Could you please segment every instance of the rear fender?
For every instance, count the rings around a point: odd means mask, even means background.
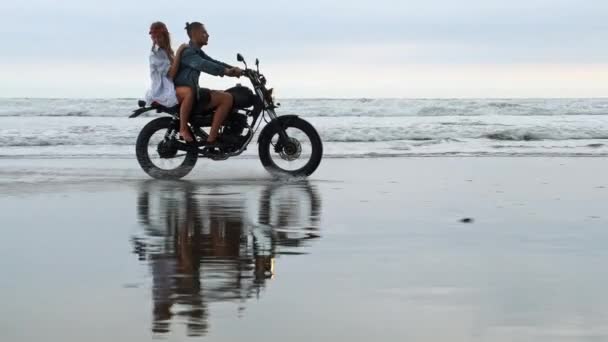
[[[157,113],[166,113],[172,116],[177,117],[179,114],[179,106],[177,105],[173,107],[166,107],[155,102],[152,103],[151,106],[146,107],[146,102],[141,100],[138,103],[139,109],[133,111],[129,118],[134,118],[144,113],[155,109]]]
[[[148,107],[144,107],[133,111],[129,118],[134,118],[144,113],[155,109],[156,108]]]

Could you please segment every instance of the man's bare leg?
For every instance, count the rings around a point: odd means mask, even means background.
[[[233,105],[233,99],[232,95],[226,92],[220,91],[211,91],[211,100],[210,107],[216,108],[213,119],[212,124],[207,142],[212,143],[216,142],[219,129],[231,110]]]

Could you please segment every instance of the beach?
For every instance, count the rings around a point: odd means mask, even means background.
[[[309,180],[273,180],[255,159],[246,158],[217,163],[202,161],[188,177],[180,182],[153,181],[141,171],[134,158],[19,158],[0,158],[0,206],[3,236],[0,240],[0,299],[5,306],[0,321],[3,341],[130,341],[207,339],[211,341],[264,340],[331,340],[338,341],[399,340],[436,341],[563,341],[602,340],[608,337],[608,303],[602,293],[608,282],[602,271],[608,257],[604,245],[607,238],[608,165],[603,157],[483,157],[327,158]]]
[[[608,29],[608,1],[492,1],[472,0],[398,1],[206,2],[68,1],[4,1],[0,6],[3,46],[0,67],[0,342],[244,342],[608,342],[608,276],[603,272],[608,264]]]

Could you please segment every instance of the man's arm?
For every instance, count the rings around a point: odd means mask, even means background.
[[[191,48],[186,48],[182,53],[181,64],[185,65],[194,69],[216,76],[225,76],[226,67],[213,60],[209,60],[204,58],[199,55]]]
[[[223,66],[228,69],[232,69],[234,67],[226,63],[219,61],[216,60],[212,58],[203,51],[202,53],[204,58],[210,61]]]

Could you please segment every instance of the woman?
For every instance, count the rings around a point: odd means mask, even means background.
[[[183,44],[175,54],[171,47],[170,35],[165,24],[161,22],[154,22],[150,27],[149,33],[153,43],[152,50],[150,57],[150,73],[152,84],[150,89],[146,95],[146,102],[149,105],[155,102],[166,107],[172,107],[180,103],[180,136],[187,142],[193,142],[193,137],[188,126],[188,117],[193,105],[194,98],[192,89],[188,87],[181,87],[175,88],[173,80],[179,69],[179,61],[182,50],[188,45]]]

